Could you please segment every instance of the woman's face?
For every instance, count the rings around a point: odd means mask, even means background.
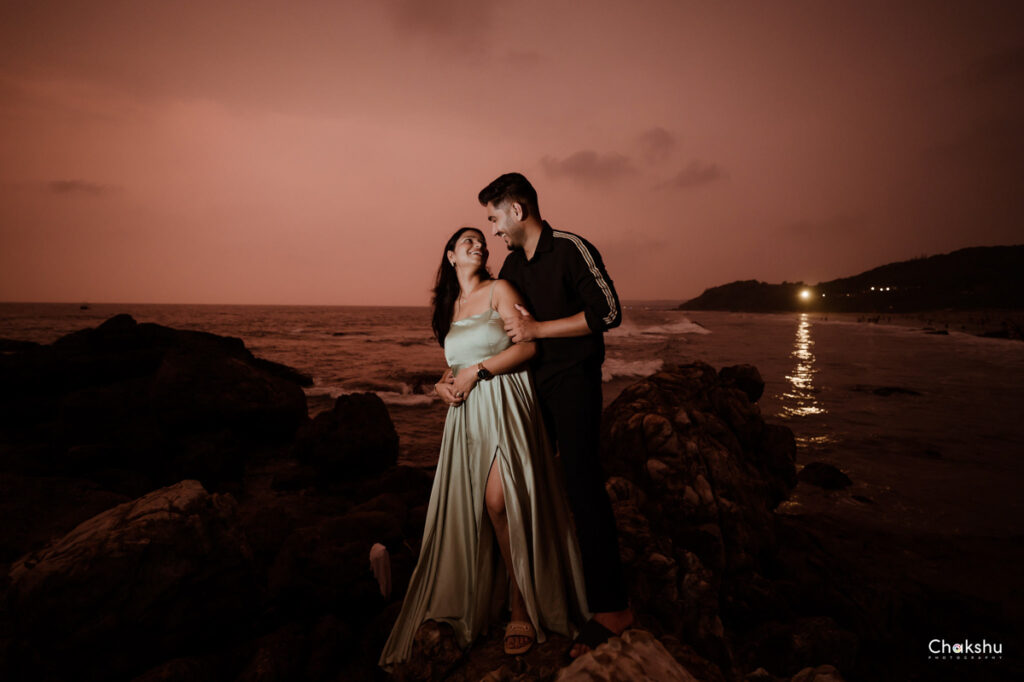
[[[489,254],[483,234],[475,230],[466,230],[458,236],[453,250],[448,251],[449,262],[453,261],[456,268],[460,266],[467,266],[474,270],[485,264]]]

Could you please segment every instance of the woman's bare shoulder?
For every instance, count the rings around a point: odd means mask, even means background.
[[[497,279],[495,283],[495,295],[508,296],[512,296],[518,299],[522,297],[516,286],[507,280],[501,279]]]

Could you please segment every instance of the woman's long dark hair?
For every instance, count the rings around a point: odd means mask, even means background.
[[[454,251],[456,243],[462,234],[467,231],[473,231],[479,233],[483,238],[483,232],[477,228],[468,226],[459,228],[447,242],[442,253],[441,263],[438,269],[432,299],[433,312],[432,321],[432,327],[435,337],[443,348],[445,338],[451,326],[455,302],[460,292],[460,287],[454,266],[448,261],[447,251]],[[484,262],[477,274],[486,279],[492,278]]]

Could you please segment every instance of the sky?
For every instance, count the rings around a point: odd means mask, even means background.
[[[487,226],[476,193],[502,172],[522,171],[537,188],[542,216],[555,227],[583,235],[599,249],[621,299],[689,299],[706,288],[741,279],[818,283],[896,261],[968,247],[1024,243],[1024,9],[1019,2],[660,1],[604,2],[449,0],[172,2],[4,0],[0,8],[0,301],[31,301],[360,305],[426,305],[444,243],[460,225]],[[489,234],[491,271],[496,274],[508,250]]]

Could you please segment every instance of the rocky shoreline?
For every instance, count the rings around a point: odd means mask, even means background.
[[[859,323],[903,326],[933,334],[947,334],[952,331],[987,338],[997,338],[1024,341],[1024,314],[1016,310],[985,310],[964,311],[950,310],[939,310],[911,313],[810,313],[817,319],[844,321],[855,321]]]
[[[253,357],[239,340],[136,322],[123,315],[45,346],[0,340],[0,512],[5,520],[0,549],[0,678],[7,680],[329,680],[388,679],[375,662],[393,623],[418,551],[432,475],[397,463],[398,437],[385,405],[371,393],[339,397],[333,409],[309,420],[301,385],[309,379],[283,366]],[[1015,612],[953,590],[912,570],[920,558],[899,534],[866,533],[830,516],[791,513],[798,473],[792,432],[763,421],[757,405],[764,383],[751,365],[721,369],[698,363],[665,369],[625,389],[604,411],[604,462],[637,622],[635,628],[568,666],[563,658],[568,642],[556,636],[519,659],[502,654],[499,627],[463,653],[443,627],[424,626],[409,664],[395,671],[395,679],[508,680],[676,679],[709,682],[1020,678],[1015,661],[929,661],[925,647],[928,634],[950,638],[970,623],[997,637],[1016,632]],[[801,484],[843,495],[843,473],[817,465],[800,471]],[[368,556],[376,543],[388,548],[391,591],[375,579]]]

